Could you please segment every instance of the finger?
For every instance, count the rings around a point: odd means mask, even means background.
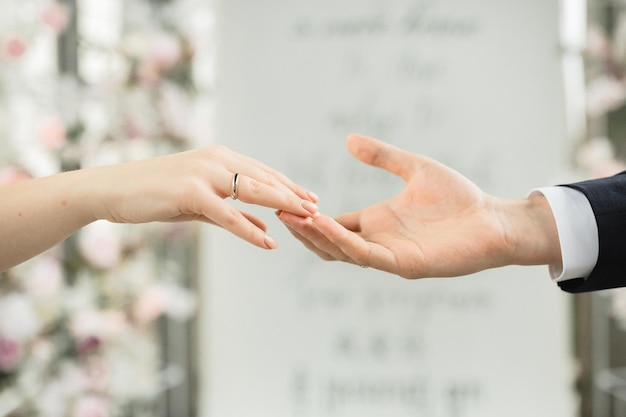
[[[281,220],[303,238],[302,242],[308,242],[307,247],[319,255],[320,253],[329,255],[331,259],[338,260],[351,263],[355,263],[353,259],[349,258],[343,251],[331,242],[320,232],[318,228],[314,226],[312,218],[302,218],[289,213],[283,212],[280,216]],[[323,255],[322,258],[327,259]]]
[[[319,197],[315,193],[296,183],[289,178],[285,175],[278,171],[265,165],[261,164],[264,168],[264,170],[270,174],[270,178],[274,178],[278,180],[280,184],[284,185],[288,189],[296,194],[300,197],[307,200],[314,202],[319,201]]]
[[[371,267],[389,272],[397,273],[398,265],[395,255],[391,251],[375,242],[369,242],[365,240],[357,234],[350,231],[328,216],[319,215],[313,218],[312,222],[325,237],[358,265]]]
[[[211,220],[206,218],[204,215],[196,214],[189,214],[183,213],[185,214],[180,214],[170,218],[161,221],[170,223],[169,222],[173,223],[178,222],[184,222],[197,221],[214,224]]]
[[[220,226],[210,219],[203,215],[189,214],[181,214],[166,221],[169,222],[182,222],[197,221],[202,222],[208,224]],[[251,214],[241,211],[242,215],[261,230],[266,231],[267,227],[265,223],[259,218]]]
[[[245,203],[249,203],[286,211],[296,214],[303,217],[307,217],[317,212],[318,208],[313,202],[301,198],[292,192],[283,190],[264,183],[248,176],[239,174],[237,181],[237,198]]]
[[[257,246],[266,249],[273,249],[278,246],[275,240],[265,233],[265,229],[256,224],[258,219],[252,222],[249,218],[250,214],[244,214],[235,208],[226,203],[224,200],[211,193],[207,198],[207,206],[211,209],[203,212],[203,215],[233,234]]]
[[[292,224],[294,220],[297,221],[297,219],[287,220],[285,219],[291,216],[298,217],[288,213],[277,213],[277,217],[281,220],[286,227],[289,232],[309,250],[314,253],[322,259],[328,261],[337,260],[329,254],[321,250],[310,241],[302,236],[294,227]]]
[[[415,163],[418,157],[412,153],[402,150],[384,142],[368,137],[356,134],[352,134],[348,136],[346,143],[348,149],[356,158],[365,163],[376,167],[384,169],[407,180],[408,180],[415,168]]]
[[[311,201],[316,202],[320,199],[316,194],[297,184],[281,172],[268,166],[253,158],[231,151],[237,161],[232,161],[239,166],[243,165],[247,168],[239,171],[269,185],[284,188],[285,191],[289,190],[302,198]],[[234,173],[238,169],[233,169]]]
[[[267,226],[264,221],[256,216],[253,215],[244,211],[241,211],[241,214],[249,221],[257,227],[265,232],[267,231]]]
[[[346,213],[339,216],[334,219],[341,225],[350,231],[358,233],[361,232],[360,217],[360,212],[352,212],[350,213]]]

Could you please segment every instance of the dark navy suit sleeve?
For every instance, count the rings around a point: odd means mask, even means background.
[[[596,265],[588,277],[563,281],[558,284],[565,291],[575,293],[622,287],[626,286],[626,171],[612,177],[591,180],[578,183],[563,185],[579,191],[583,193],[589,201],[595,216],[598,228],[599,255]]]

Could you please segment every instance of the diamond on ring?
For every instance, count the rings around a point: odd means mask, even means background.
[[[238,198],[238,185],[239,173],[234,173],[232,180],[231,189],[231,195],[230,195],[232,199],[237,200]]]

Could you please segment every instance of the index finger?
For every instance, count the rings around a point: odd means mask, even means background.
[[[394,253],[385,247],[374,242],[367,241],[357,234],[347,229],[330,217],[321,214],[313,217],[313,223],[326,238],[344,252],[348,257],[352,259],[361,266],[366,266],[381,270],[388,272],[397,273],[398,263]]]
[[[316,202],[320,199],[316,194],[308,190],[304,187],[296,183],[288,177],[279,171],[266,165],[263,163],[253,158],[243,155],[239,156],[244,159],[246,163],[264,172],[265,176],[258,176],[257,179],[270,185],[274,185],[274,179],[277,183],[277,185],[285,188],[285,190],[289,190],[304,199]]]
[[[249,203],[286,211],[305,217],[310,216],[318,211],[318,207],[308,199],[304,199],[293,193],[292,191],[269,185],[247,175],[237,174],[237,198],[243,202]]]

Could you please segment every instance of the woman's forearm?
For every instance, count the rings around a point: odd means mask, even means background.
[[[87,179],[83,171],[74,171],[0,187],[0,270],[4,271],[56,245],[81,228],[95,220],[84,201],[90,197],[83,192],[87,189],[84,183]]]

